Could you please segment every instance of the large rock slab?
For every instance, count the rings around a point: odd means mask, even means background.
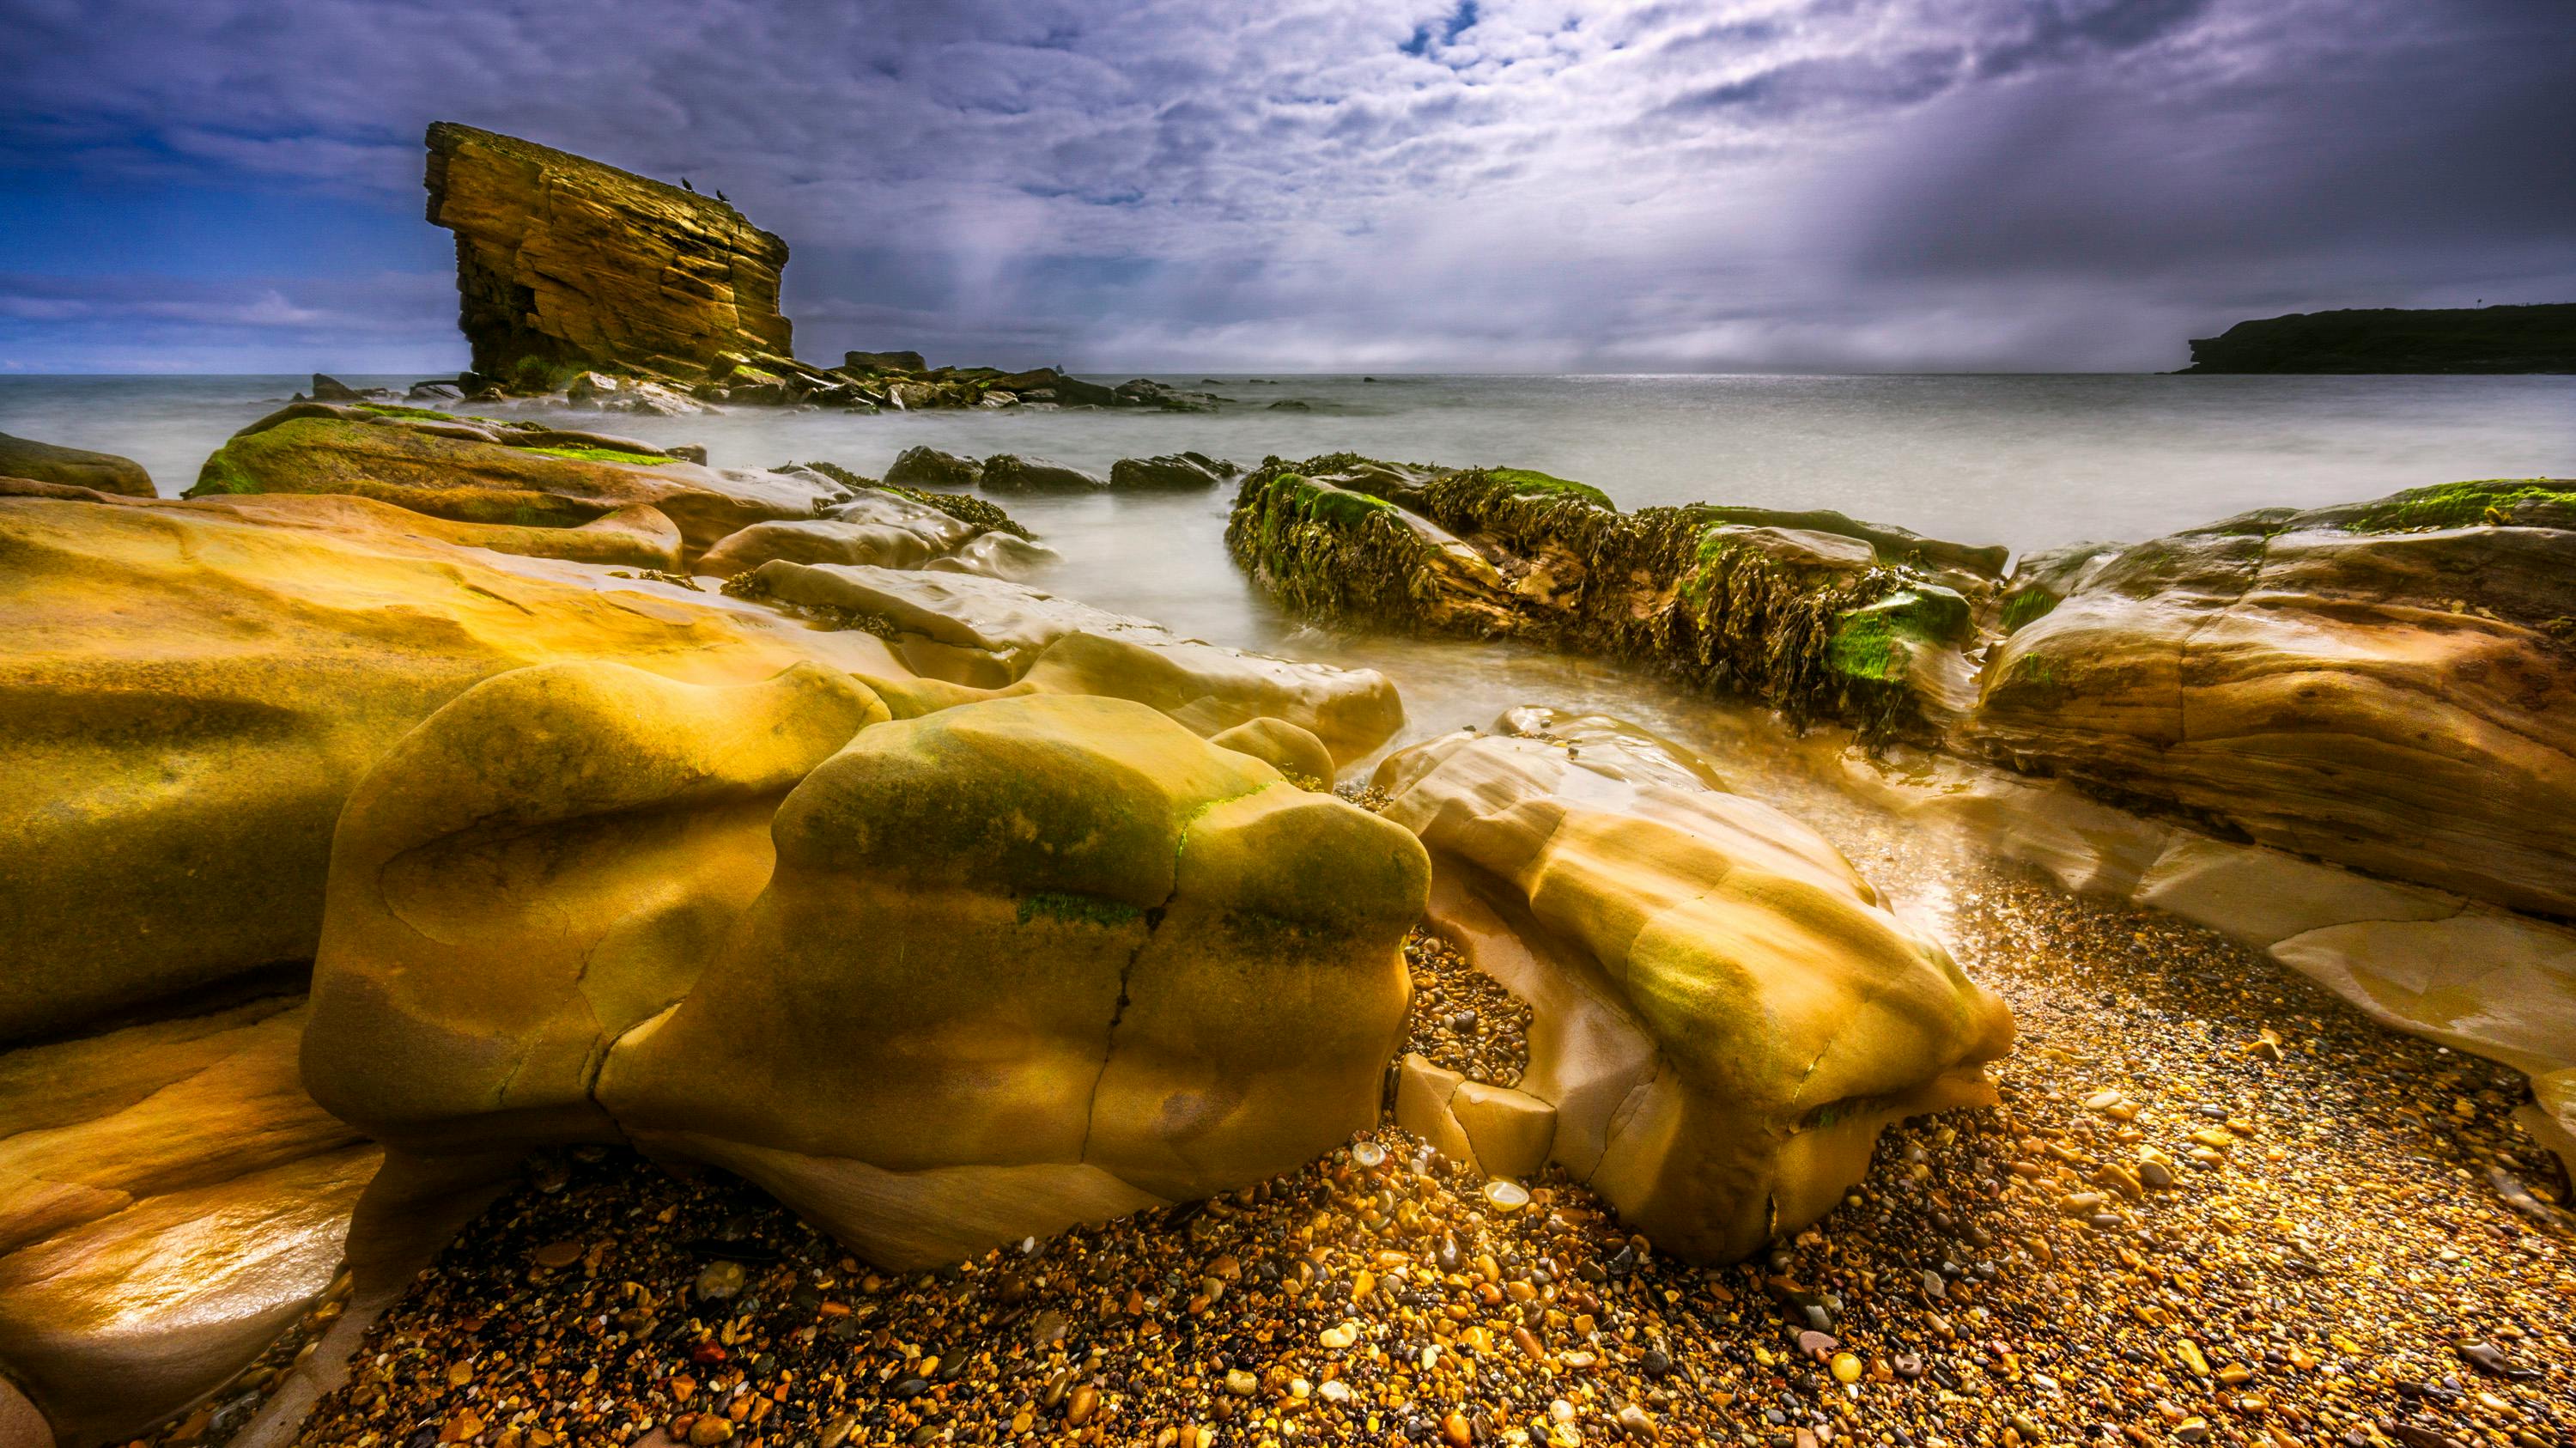
[[[807,659],[883,674],[901,670],[872,637],[815,631],[727,599],[616,581],[580,565],[451,546],[360,510],[333,527],[279,527],[216,509],[0,498],[0,762],[0,948],[13,964],[0,975],[0,1041],[21,1037],[272,963],[309,960],[318,941],[329,838],[345,794],[366,768],[430,712],[487,676],[558,659],[613,659],[692,683],[758,682]]]
[[[506,672],[458,695],[405,737],[352,790],[337,825],[304,1059],[323,1104],[378,1139],[416,1148],[616,1137],[589,1095],[599,1064],[621,1032],[681,1000],[771,873],[770,818],[787,792],[867,724],[888,718],[884,704],[844,674],[802,664],[764,682],[716,687],[676,682],[620,663],[568,662]]]
[[[297,997],[269,997],[200,1016],[171,1019],[0,1055],[0,1259],[0,1370],[32,1397],[59,1442],[80,1446],[125,1439],[226,1383],[321,1298],[339,1270],[351,1213],[381,1154],[352,1128],[324,1111],[301,1089],[296,1050],[305,1012]]]
[[[1420,909],[1428,865],[1410,835],[1124,700],[1036,697],[973,704],[867,730],[798,787],[777,815],[778,874],[689,998],[611,1051],[599,1096],[624,1128],[654,1148],[719,1160],[822,1218],[881,1262],[934,1262],[1097,1213],[1102,1203],[1188,1200],[1285,1170],[1374,1120],[1383,1071],[1410,997],[1399,944]],[[890,1218],[860,1203],[888,1192],[910,1205]],[[1009,1227],[980,1219],[997,1201],[1007,1202]]]
[[[371,498],[434,516],[475,523],[568,528],[638,504],[653,506],[679,528],[690,558],[739,529],[769,520],[806,519],[849,496],[851,490],[819,474],[711,469],[630,440],[306,403],[291,406],[243,429],[207,460],[186,496],[294,493],[346,494]]]
[[[143,466],[123,456],[61,446],[0,433],[0,476],[90,489],[102,493],[142,497],[154,497],[157,489]]]
[[[2308,513],[2263,512],[2153,541],[2085,566],[2056,606],[2011,632],[1989,662],[1967,739],[1987,756],[2019,768],[2047,772],[2123,803],[2167,811],[2241,839],[2527,911],[2576,915],[2576,860],[2567,825],[2576,811],[2576,551],[2576,485],[2540,482],[2457,484]]]
[[[1208,736],[1264,716],[1290,722],[1318,736],[1341,764],[1361,758],[1383,745],[1403,723],[1402,706],[1391,683],[1378,672],[1279,659],[1182,638],[1149,621],[1113,613],[1007,580],[960,572],[801,564],[776,560],[734,585],[746,597],[767,599],[876,631],[920,674],[986,690],[1017,686],[1049,692],[1108,696],[1146,703]]]
[[[1391,798],[1383,816],[1415,831],[1434,854],[1432,918],[1477,965],[1531,1005],[1530,1062],[1516,1092],[1554,1108],[1553,1127],[1542,1134],[1528,1103],[1509,1097],[1473,1101],[1458,1134],[1508,1159],[1545,1134],[1548,1157],[1603,1195],[1663,1250],[1704,1261],[1734,1260],[1824,1214],[1865,1170],[1881,1127],[1906,1115],[1995,1099],[1981,1067],[2009,1047],[2013,1025],[2004,1004],[1962,974],[1943,948],[1889,914],[1872,888],[1816,833],[1773,808],[1727,792],[1705,760],[1619,721],[1524,710],[1506,716],[1500,733],[1457,732],[1390,756],[1375,778]],[[1416,1100],[1442,1099],[1437,1081],[1414,1086]]]
[[[619,368],[689,378],[709,370],[728,353],[792,354],[790,323],[778,311],[780,277],[789,248],[725,202],[534,143],[441,121],[427,128],[427,219],[456,233],[460,325],[472,350],[472,368],[487,377],[545,388],[584,368]]]

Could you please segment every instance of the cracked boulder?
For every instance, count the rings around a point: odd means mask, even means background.
[[[620,1034],[682,998],[771,873],[770,818],[790,789],[866,725],[888,717],[882,702],[844,674],[801,663],[764,682],[723,687],[680,683],[613,662],[543,665],[503,674],[462,693],[404,738],[352,790],[335,833],[304,1063],[317,1100],[382,1141],[423,1149],[616,1137],[589,1094],[603,1058]]]
[[[1372,1121],[1410,996],[1399,944],[1421,910],[1428,862],[1410,834],[1333,798],[1299,789],[1265,763],[1209,743],[1144,706],[1112,699],[1035,696],[974,703],[867,729],[797,786],[776,813],[776,873],[682,1001],[624,1036],[608,1054],[597,1098],[619,1127],[651,1152],[720,1164],[761,1184],[883,1265],[949,1263],[1005,1240],[1245,1185],[1306,1161]]]
[[[2567,821],[2576,814],[2576,509],[2576,483],[2511,480],[2453,484],[2315,511],[2266,510],[2119,550],[2056,555],[2025,564],[2005,613],[2016,626],[1987,665],[1969,737],[1989,758],[2060,777],[2111,799],[2181,815],[2222,834],[2548,916],[2576,915]]]
[[[1905,1116],[1996,1099],[1982,1067],[2009,1048],[2013,1022],[2001,1000],[1966,978],[1939,943],[1905,925],[1822,836],[1778,810],[1727,791],[1718,773],[1691,752],[1617,720],[1526,709],[1507,714],[1497,732],[1460,731],[1390,756],[1374,781],[1392,797],[1382,816],[1417,833],[1435,862],[1429,919],[1478,967],[1532,1006],[1528,1067],[1513,1091],[1462,1081],[1423,1062],[1409,1062],[1399,1092],[1399,1122],[1492,1170],[1524,1169],[1541,1152],[1604,1197],[1663,1251],[1699,1261],[1734,1261],[1822,1216],[1865,1171],[1880,1129]]]

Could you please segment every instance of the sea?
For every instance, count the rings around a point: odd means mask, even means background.
[[[906,447],[1032,455],[1103,472],[1118,458],[1193,450],[1244,464],[1344,451],[1409,462],[1522,466],[1597,485],[1624,507],[1703,501],[1828,509],[1957,541],[2032,550],[2089,540],[2132,541],[2265,506],[2317,506],[2462,479],[2576,475],[2576,377],[2214,377],[2157,375],[1513,376],[1168,374],[1157,380],[1230,399],[1218,414],[1083,410],[848,413],[745,408],[665,420],[521,406],[473,407],[666,444],[703,442],[717,467],[827,460],[875,477]],[[1520,702],[1617,712],[1703,746],[1742,747],[1742,720],[1632,670],[1515,647],[1323,632],[1282,616],[1251,588],[1222,547],[1231,487],[1194,495],[1007,498],[1003,504],[1063,557],[1038,586],[1217,643],[1388,671],[1408,702],[1407,739],[1492,718]],[[174,496],[229,434],[283,403],[307,376],[0,377],[0,431],[134,457]],[[345,375],[351,385],[404,387],[418,378]]]

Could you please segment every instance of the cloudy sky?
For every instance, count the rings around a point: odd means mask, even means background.
[[[438,118],[495,128],[727,195],[793,246],[785,297],[803,355],[915,346],[939,359],[1119,370],[2133,370],[2179,366],[2186,339],[2243,317],[2344,306],[2576,300],[2576,5],[2567,0],[1171,0],[900,0],[826,4],[708,0],[0,0],[0,369],[40,371],[451,371],[460,366],[448,236],[422,220],[421,129]]]

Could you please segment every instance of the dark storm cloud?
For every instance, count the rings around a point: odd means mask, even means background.
[[[2161,367],[2179,362],[2181,341],[2244,314],[2321,306],[2576,298],[2575,25],[2561,0],[1777,0],[1636,7],[1589,0],[1278,0],[1260,7],[1000,0],[810,6],[742,1],[0,0],[0,47],[26,58],[1,96],[0,365],[108,365],[170,337],[192,358],[294,366],[415,346],[422,366],[457,360],[439,234],[419,221],[420,127],[444,117],[509,131],[728,195],[796,247],[786,284],[803,351],[919,344],[947,356],[1134,367]]]

